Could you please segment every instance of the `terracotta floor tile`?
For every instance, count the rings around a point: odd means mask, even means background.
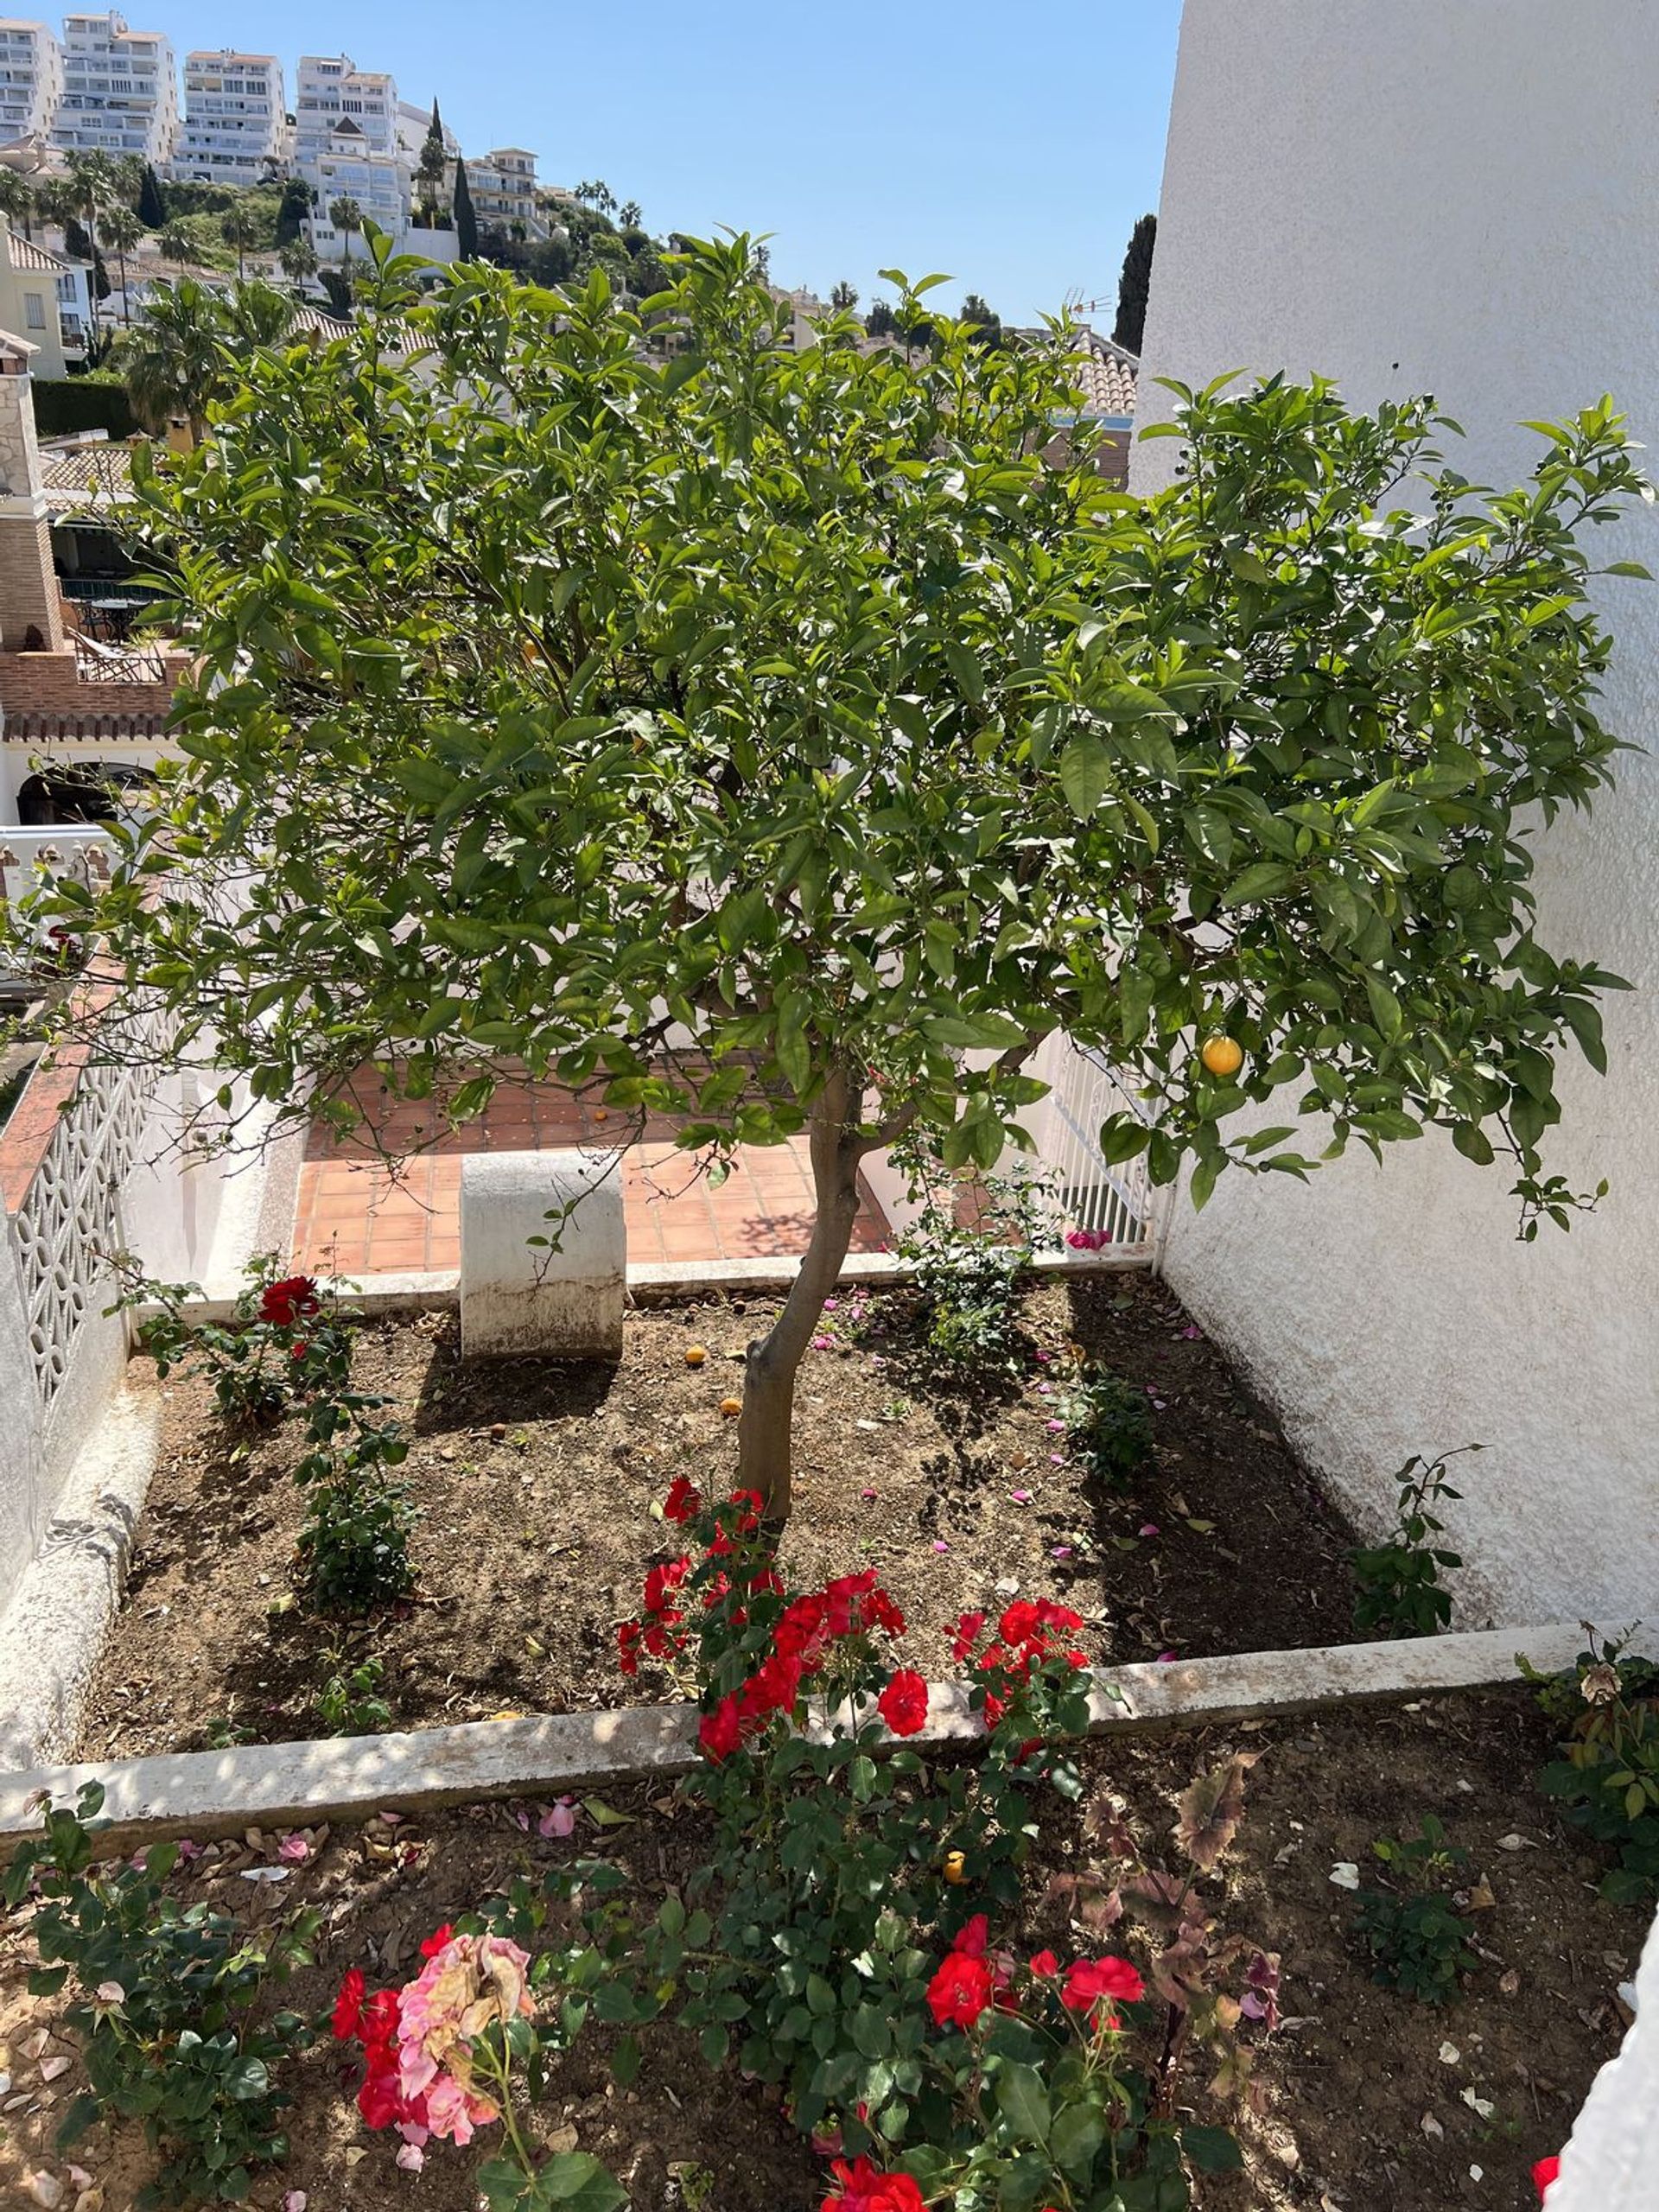
[[[711,1186],[703,1163],[673,1143],[676,1122],[664,1115],[639,1117],[596,1107],[550,1084],[504,1084],[483,1116],[455,1130],[448,1128],[439,1105],[396,1100],[378,1078],[365,1079],[357,1094],[383,1145],[422,1147],[404,1154],[395,1172],[376,1149],[375,1135],[364,1131],[339,1143],[322,1128],[313,1131],[297,1195],[296,1253],[297,1263],[353,1274],[458,1265],[458,1206],[463,1160],[468,1154],[577,1149],[600,1160],[626,1146],[620,1170],[631,1258],[642,1262],[766,1256],[804,1248],[813,1211],[808,1141],[738,1152],[725,1181]],[[891,1234],[878,1208],[862,1186],[853,1249],[880,1249]]]

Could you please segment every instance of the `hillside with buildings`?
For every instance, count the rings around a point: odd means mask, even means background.
[[[298,176],[311,194],[307,235],[321,262],[345,260],[365,220],[398,238],[417,230],[422,251],[440,263],[457,258],[461,232],[471,223],[528,244],[547,235],[533,151],[516,147],[491,148],[467,157],[436,111],[404,99],[391,72],[361,67],[349,54],[299,56],[292,89],[276,55],[232,49],[190,51],[181,62],[164,32],[133,29],[118,12],[67,14],[60,35],[44,22],[0,18],[0,164],[27,175],[62,167],[72,156],[132,156],[163,180],[244,189]]]

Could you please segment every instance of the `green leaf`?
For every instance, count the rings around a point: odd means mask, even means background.
[[[1062,789],[1070,807],[1079,819],[1086,821],[1094,814],[1111,784],[1110,758],[1105,741],[1094,732],[1084,731],[1074,735],[1061,759],[1059,773]]]
[[[1192,2126],[1181,2129],[1180,2140],[1183,2153],[1196,2171],[1204,2173],[1221,2173],[1243,2170],[1243,2158],[1235,2137],[1226,2129],[1215,2126]]]
[[[1080,2184],[1086,2182],[1105,2134],[1104,2122],[1098,2110],[1091,2104],[1080,2102],[1065,2105],[1055,2116],[1049,2140],[1051,2151],[1056,2163],[1069,2177]]]
[[[1049,2099],[1036,2069],[1019,2062],[1004,2062],[998,2066],[995,2086],[996,2104],[1001,2118],[1016,2140],[1039,2143],[1047,2141],[1051,2119]]]
[[[619,2212],[628,2204],[627,2194],[593,2155],[578,2151],[556,2154],[539,2170],[535,2181],[540,2196],[550,2204],[569,2207],[571,2212]]]
[[[1222,895],[1220,905],[1224,910],[1282,896],[1295,880],[1295,870],[1279,863],[1263,861],[1253,864],[1240,874]]]

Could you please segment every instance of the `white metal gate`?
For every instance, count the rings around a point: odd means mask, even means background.
[[[1110,1062],[1101,1053],[1060,1039],[1046,1076],[1052,1086],[1043,1160],[1058,1214],[1064,1249],[1082,1259],[1101,1252],[1124,1257],[1149,1255],[1154,1243],[1155,1196],[1147,1177],[1144,1155],[1120,1165],[1108,1165],[1098,1145],[1101,1124],[1111,1115],[1123,1110],[1144,1116],[1144,1107],[1122,1084]]]

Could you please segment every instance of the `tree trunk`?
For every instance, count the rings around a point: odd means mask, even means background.
[[[740,1425],[738,1485],[760,1493],[767,1522],[780,1527],[789,1517],[791,1503],[791,1436],[794,1390],[799,1365],[846,1258],[858,1209],[857,1176],[861,1154],[854,1091],[843,1071],[829,1080],[813,1109],[810,1124],[810,1151],[817,1209],[811,1240],[780,1315],[769,1334],[747,1347],[744,1401]]]

